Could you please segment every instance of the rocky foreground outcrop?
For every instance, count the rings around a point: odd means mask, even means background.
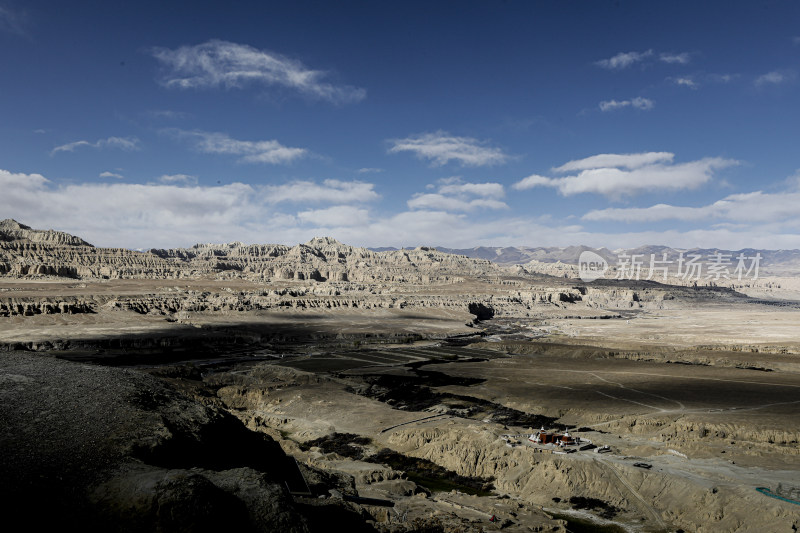
[[[285,488],[295,464],[270,437],[250,431],[225,410],[192,401],[158,379],[136,371],[91,366],[23,354],[5,354],[0,365],[0,498],[5,522],[38,531],[76,527],[84,531],[312,531],[316,528],[307,510],[300,510]],[[359,530],[365,523],[354,508],[335,504],[317,508],[314,516],[336,515],[347,529]]]

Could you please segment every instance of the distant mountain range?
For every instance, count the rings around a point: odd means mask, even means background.
[[[535,261],[542,263],[561,263],[577,266],[580,255],[585,251],[591,251],[601,256],[611,265],[619,264],[624,256],[641,256],[637,258],[648,266],[652,253],[657,261],[662,259],[665,252],[668,260],[676,261],[682,252],[687,259],[692,255],[700,255],[703,261],[708,261],[719,253],[729,257],[729,261],[736,266],[738,254],[743,254],[750,259],[760,253],[759,269],[761,273],[778,276],[785,275],[797,276],[800,271],[800,250],[773,250],[748,248],[739,250],[728,250],[713,248],[678,249],[665,246],[651,245],[628,249],[610,250],[606,248],[595,248],[581,245],[564,247],[479,247],[464,249],[436,247],[439,251],[473,258],[489,260],[502,265],[526,264]],[[376,251],[396,250],[396,248],[371,248]]]

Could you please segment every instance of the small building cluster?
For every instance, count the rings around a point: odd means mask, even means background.
[[[532,433],[529,437],[530,441],[537,444],[551,444],[562,447],[578,445],[580,443],[580,439],[571,435],[567,432],[561,433],[549,433],[542,427],[538,432]]]

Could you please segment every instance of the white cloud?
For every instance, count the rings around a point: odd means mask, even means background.
[[[354,206],[342,205],[321,209],[301,211],[297,214],[297,218],[302,222],[308,224],[313,224],[319,227],[338,227],[361,226],[369,224],[370,219],[368,210]]]
[[[451,183],[443,184],[438,191],[443,194],[458,195],[469,194],[483,197],[494,198],[500,198],[504,196],[504,189],[502,184],[489,182],[485,183]]]
[[[51,227],[77,234],[96,244],[111,246],[149,247],[180,244],[189,245],[200,240],[221,238],[226,232],[257,216],[262,207],[253,203],[254,189],[248,185],[238,183],[219,187],[199,187],[187,188],[163,185],[143,185],[114,182],[110,184],[87,183],[58,186],[38,174],[14,174],[0,169],[0,188],[5,192],[0,197],[0,211],[20,221],[29,221],[33,227]],[[80,199],[82,205],[90,205],[92,209],[75,209],[76,199]]]
[[[737,249],[745,247],[783,249],[800,248],[800,226],[787,227],[778,223],[756,225],[728,224],[684,231],[640,231],[611,234],[591,230],[578,225],[561,225],[530,217],[476,217],[434,209],[420,209],[370,218],[356,207],[346,212],[338,202],[326,209],[302,209],[297,216],[274,210],[276,206],[266,201],[261,188],[238,183],[213,187],[191,186],[180,187],[158,184],[137,185],[125,183],[56,185],[39,174],[21,174],[0,170],[0,213],[37,228],[52,228],[76,234],[97,245],[138,248],[188,246],[198,242],[299,243],[316,236],[329,235],[349,244],[368,246],[415,246],[424,244],[454,247],[527,245],[562,246],[577,244],[615,248],[657,243],[681,248],[710,247]],[[93,209],[75,209],[75,198],[80,198]],[[785,206],[800,205],[800,199],[788,198]],[[768,198],[761,204],[771,210],[773,198]],[[364,224],[349,224],[353,218]]]
[[[708,80],[712,82],[724,83],[728,83],[732,81],[740,76],[739,74],[709,74],[707,77]]]
[[[536,235],[537,241],[552,245],[556,242],[571,238],[570,227],[546,227],[528,219],[506,218],[476,221],[473,217],[462,214],[451,213],[439,210],[416,210],[403,212],[374,219],[368,226],[355,226],[330,229],[335,237],[343,242],[368,246],[401,246],[436,245],[454,247],[470,247],[478,245],[509,245],[513,243],[530,242],[532,235]]]
[[[676,54],[674,53],[660,53],[659,59],[663,62],[671,64],[688,64],[690,61],[690,54],[685,52]]]
[[[620,100],[622,101],[613,100],[603,101],[598,104],[601,111],[606,112],[628,107],[632,107],[641,110],[651,110],[654,106],[654,101],[643,97],[638,97],[628,100]]]
[[[395,139],[390,141],[393,145],[388,152],[393,153],[408,151],[415,153],[419,158],[431,160],[434,166],[441,166],[452,160],[457,162],[463,166],[484,166],[505,163],[509,158],[501,149],[485,146],[488,143],[473,138],[452,136],[446,132],[440,131],[433,133],[420,134],[402,139]]]
[[[524,190],[540,186],[555,186],[557,179],[556,179],[534,174],[527,177],[512,185],[512,188],[519,190]]]
[[[600,110],[604,112],[610,111],[625,107],[630,106],[630,101],[628,100],[619,101],[615,100],[610,100],[606,101],[600,101],[599,106]]]
[[[656,163],[664,163],[671,162],[674,158],[674,154],[669,152],[644,152],[646,153],[626,154],[600,154],[586,158],[570,161],[558,167],[553,168],[553,171],[561,173],[579,170],[584,170],[608,167],[621,167],[632,169]]]
[[[111,172],[109,171],[105,171],[101,173],[100,172],[99,177],[104,178],[109,178],[124,179],[124,176],[120,174]]]
[[[620,53],[610,58],[597,61],[595,64],[606,69],[623,69],[652,56],[653,54],[653,50],[648,50],[644,52],[640,52],[632,51],[633,52]]]
[[[55,147],[51,152],[51,156],[58,152],[63,151],[72,152],[77,148],[82,146],[97,147],[96,145],[87,141],[83,140],[62,145]]]
[[[565,246],[573,244],[585,244],[590,246],[614,248],[630,248],[655,243],[682,248],[703,247],[739,250],[744,247],[783,249],[800,248],[800,235],[795,231],[775,231],[772,227],[750,226],[737,231],[733,228],[704,228],[685,231],[641,231],[610,234],[585,228],[579,225],[547,225],[538,220],[525,217],[505,217],[476,220],[472,216],[435,210],[417,210],[375,219],[367,226],[329,228],[330,234],[343,242],[356,245],[377,246],[397,246],[438,245],[459,248],[478,246]],[[287,229],[285,233],[291,242],[302,242],[320,232]]]
[[[677,85],[687,87],[693,89],[697,89],[698,85],[694,80],[689,77],[679,77],[670,79]]]
[[[507,209],[508,205],[503,202],[498,200],[481,198],[470,200],[465,200],[440,194],[417,194],[407,202],[408,207],[412,209],[426,209],[448,211],[472,211],[479,208],[494,209]]]
[[[303,210],[302,220],[314,224],[345,223],[347,213],[357,222],[363,222],[365,214],[355,208],[348,210],[342,204],[364,202],[378,198],[372,184],[327,180],[320,184],[309,182],[272,186],[254,186],[238,183],[207,187],[174,180],[175,184],[91,183],[58,185],[39,174],[23,174],[0,170],[0,213],[38,228],[53,228],[74,233],[97,245],[138,248],[188,246],[198,242],[228,242],[234,240],[247,240],[251,242],[275,242],[280,236],[272,224],[296,224],[298,218],[276,211],[280,203],[310,204],[334,204],[337,209]],[[84,205],[91,205],[92,209],[75,209],[76,198]],[[279,229],[293,235],[291,226]],[[296,197],[294,193],[303,193],[306,197]]]
[[[201,152],[211,154],[238,155],[240,162],[253,163],[281,164],[288,163],[308,155],[308,151],[303,148],[285,147],[276,140],[256,141],[246,141],[234,139],[226,134],[217,132],[189,131],[177,129],[168,129],[163,132],[173,134],[181,138],[194,139],[196,149]]]
[[[767,73],[760,76],[755,79],[754,84],[757,86],[761,86],[771,84],[779,84],[786,81],[786,77],[783,73],[776,71],[771,72]]]
[[[635,51],[620,53],[610,58],[597,61],[595,65],[612,70],[621,70],[646,60],[654,55],[654,51],[650,49],[643,52],[639,52]],[[687,52],[681,53],[660,53],[657,58],[664,63],[685,65],[691,61],[691,54]]]
[[[793,44],[798,45],[800,45],[800,36],[796,36],[792,38],[792,40]]]
[[[711,204],[698,207],[688,207],[659,204],[644,208],[605,209],[592,211],[583,216],[584,220],[598,221],[649,222],[676,219],[676,220],[693,221],[718,218],[738,222],[758,223],[773,222],[793,222],[800,225],[800,192],[787,192],[772,194],[755,191],[755,192],[731,195]]]
[[[127,151],[140,150],[140,142],[138,138],[132,137],[110,137],[105,139],[101,139],[93,143],[85,140],[77,141],[55,147],[51,152],[51,156],[59,152],[72,152],[81,147],[88,147],[97,149],[108,148],[118,148]]]
[[[654,102],[649,99],[641,97],[636,97],[631,100],[631,106],[637,109],[644,110],[651,110],[654,106]]]
[[[299,61],[268,51],[245,45],[218,40],[213,40],[194,46],[182,46],[176,49],[156,48],[152,51],[154,57],[167,68],[162,83],[168,87],[176,87],[184,89],[205,88],[239,88],[249,85],[281,86],[296,90],[311,97],[336,103],[358,102],[366,97],[366,89],[336,84],[325,81],[329,73],[307,68]]]
[[[490,182],[480,183],[463,183],[459,177],[453,177],[439,180],[438,191],[434,193],[417,193],[406,203],[410,209],[422,209],[452,211],[472,211],[478,209],[508,209],[508,205],[500,200],[505,194],[502,184]],[[430,184],[427,188],[432,189],[437,187]]]
[[[347,182],[333,179],[326,179],[321,184],[311,181],[296,181],[286,184],[265,186],[263,191],[264,201],[272,204],[282,202],[307,203],[335,203],[339,204],[368,202],[381,198],[374,190],[374,184],[357,181],[351,181]]]
[[[2,189],[8,194],[2,196],[5,198],[9,195],[13,195],[16,189],[34,191],[43,190],[46,185],[49,181],[42,174],[35,174],[13,173],[9,171],[0,169],[0,183],[2,183]]]
[[[166,174],[159,177],[158,181],[165,184],[179,184],[196,185],[198,181],[196,176],[184,174],[176,174],[168,175]]]
[[[573,170],[581,170],[577,175],[555,178],[532,175],[512,185],[518,191],[542,186],[556,188],[562,195],[567,196],[582,193],[598,193],[613,199],[618,199],[624,196],[660,190],[677,190],[694,189],[710,180],[714,171],[737,164],[737,161],[718,158],[706,158],[696,161],[678,164],[672,164],[673,154],[662,152],[653,152],[640,154],[605,154],[567,163],[557,168],[558,171]]]
[[[777,70],[761,75],[754,80],[754,85],[757,87],[773,86],[794,81],[798,74],[793,70],[789,69]]]
[[[649,222],[671,219],[690,220],[698,220],[707,217],[700,208],[684,207],[678,207],[666,204],[657,204],[646,208],[611,208],[591,211],[582,217],[583,220],[600,221]]]
[[[379,173],[384,172],[384,169],[380,168],[360,168],[357,172],[361,174],[370,173]]]

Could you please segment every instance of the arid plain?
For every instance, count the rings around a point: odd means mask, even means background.
[[[36,231],[12,221],[0,222],[0,394],[2,398],[2,493],[12,512],[42,526],[78,520],[89,529],[170,531],[188,523],[197,532],[237,523],[242,529],[320,531],[334,520],[355,531],[796,531],[800,523],[800,397],[800,310],[794,278],[766,279],[746,287],[685,285],[628,280],[601,280],[590,283],[534,265],[511,267],[427,248],[376,252],[320,238],[298,246],[227,244],[145,252],[97,248],[65,233]],[[533,443],[527,438],[543,429],[581,439],[567,448]],[[31,512],[52,505],[53,514]]]

